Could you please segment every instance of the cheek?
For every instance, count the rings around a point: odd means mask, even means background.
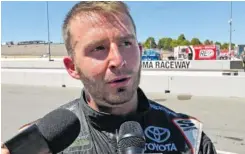
[[[136,49],[132,49],[134,50],[128,51],[127,54],[126,52],[124,56],[126,61],[127,61],[128,67],[129,67],[135,70],[139,68],[140,62],[140,51]]]
[[[89,77],[96,78],[102,77],[103,76],[106,69],[106,65],[104,61],[102,61],[94,59],[84,59],[81,65],[79,66],[81,66],[81,70],[83,70],[84,74]]]

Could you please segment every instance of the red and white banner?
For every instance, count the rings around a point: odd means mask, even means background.
[[[187,53],[192,53],[193,57],[192,60],[216,60],[217,58],[217,46],[215,45],[199,45],[197,46],[189,46],[187,50]]]

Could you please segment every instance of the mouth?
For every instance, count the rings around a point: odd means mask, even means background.
[[[120,88],[130,86],[128,85],[132,84],[132,81],[130,76],[123,76],[115,78],[114,79],[108,82],[109,87],[114,88]]]
[[[113,80],[107,83],[110,83],[108,84],[115,83],[119,83],[124,82],[130,79],[130,77],[121,77],[123,78],[118,78]]]

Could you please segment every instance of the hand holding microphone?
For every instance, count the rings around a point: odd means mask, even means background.
[[[7,148],[4,144],[1,144],[1,154],[10,154],[9,150]]]
[[[20,132],[15,136],[3,144],[0,151],[4,154],[36,154],[40,153],[44,154],[53,153],[57,153],[63,150],[69,146],[76,139],[80,132],[80,122],[77,116],[72,112],[66,109],[60,109],[62,108],[54,110],[46,115],[35,124],[32,125]]]

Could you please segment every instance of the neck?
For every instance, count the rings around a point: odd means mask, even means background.
[[[128,101],[121,105],[115,106],[108,106],[97,103],[95,103],[99,101],[94,100],[89,94],[85,94],[85,95],[88,105],[89,106],[94,110],[99,112],[103,112],[108,114],[117,115],[127,115],[136,112],[138,105],[138,103],[137,90],[136,90],[131,100]]]

